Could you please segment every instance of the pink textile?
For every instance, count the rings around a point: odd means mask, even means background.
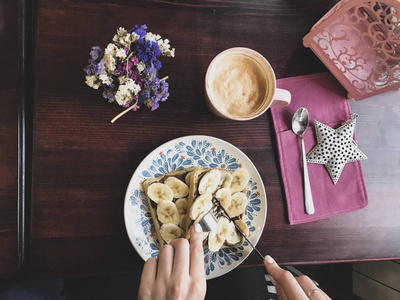
[[[320,164],[308,163],[308,169],[315,210],[315,214],[309,215],[305,213],[304,205],[300,139],[292,132],[291,127],[292,116],[298,108],[303,107],[308,109],[310,118],[309,127],[304,135],[306,154],[310,151],[316,143],[314,124],[315,119],[336,129],[344,121],[350,119],[351,113],[345,90],[330,73],[324,73],[280,79],[276,85],[291,92],[292,96],[291,104],[282,108],[271,108],[277,143],[283,181],[288,208],[289,222],[293,225],[317,220],[357,210],[367,206],[368,200],[360,162],[354,162],[346,164],[338,182],[334,185],[324,165]]]

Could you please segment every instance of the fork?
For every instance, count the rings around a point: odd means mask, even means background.
[[[232,220],[226,212],[224,208],[223,208],[217,201],[213,206],[204,216],[199,223],[201,226],[204,232],[207,232],[212,231],[217,229],[218,222],[221,217],[225,217],[231,222],[232,222],[238,231],[255,251],[259,254],[259,255],[264,261],[264,257],[261,253],[250,241],[245,235],[242,231]]]

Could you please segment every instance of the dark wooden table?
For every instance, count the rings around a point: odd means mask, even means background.
[[[39,0],[37,7],[35,118],[31,239],[31,259],[34,269],[43,276],[64,276],[141,270],[143,262],[129,242],[124,225],[123,214],[124,195],[131,176],[138,165],[147,154],[161,144],[177,137],[195,134],[210,135],[226,140],[243,150],[256,165],[264,182],[268,197],[268,213],[266,226],[259,244],[260,250],[273,256],[281,263],[290,264],[386,259],[400,256],[400,234],[398,194],[390,191],[394,184],[381,179],[398,165],[398,160],[378,177],[371,168],[365,173],[370,203],[367,208],[353,213],[302,225],[290,226],[287,221],[287,214],[270,112],[249,122],[235,122],[214,117],[207,109],[204,100],[204,77],[206,69],[212,58],[222,50],[236,46],[245,46],[260,52],[271,62],[278,78],[326,71],[323,65],[311,51],[302,47],[302,38],[319,18],[334,5],[335,1],[283,1],[279,0],[243,2],[229,1],[97,1],[61,1]],[[109,121],[122,109],[105,101],[99,92],[85,86],[83,69],[88,62],[90,46],[97,45],[103,47],[109,42],[118,27],[132,28],[134,24],[148,24],[149,30],[169,39],[176,50],[176,58],[163,60],[162,76],[169,75],[171,98],[156,111],[151,112],[145,109],[126,115],[114,124]],[[259,256],[252,254],[243,265],[260,265]]]
[[[0,181],[0,277],[12,275],[18,268],[20,261],[19,253],[18,216],[18,189],[19,151],[20,149],[18,131],[19,122],[20,90],[19,64],[18,23],[18,1],[2,1],[0,8],[0,44],[3,45],[0,50],[0,63],[1,67],[0,80]]]

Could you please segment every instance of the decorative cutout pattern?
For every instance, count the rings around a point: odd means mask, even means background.
[[[379,93],[388,90],[400,87],[400,2],[388,0],[384,2],[370,1],[346,1],[340,2],[327,13],[313,28],[309,35],[305,37],[305,45],[309,47],[319,55],[321,59],[345,87],[351,96],[359,100]],[[311,38],[314,43],[309,43]]]

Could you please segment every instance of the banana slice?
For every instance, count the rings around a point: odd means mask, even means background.
[[[221,173],[218,169],[213,169],[204,174],[200,181],[198,186],[198,190],[200,194],[203,194],[207,192],[212,193],[216,190],[219,184],[221,177]]]
[[[164,200],[172,201],[173,197],[173,192],[170,187],[169,188],[166,184],[158,183],[153,183],[148,187],[147,192],[147,194],[150,199],[156,203],[157,203]]]
[[[163,224],[160,229],[160,234],[161,236],[168,245],[172,240],[183,237],[184,233],[184,232],[181,228],[174,224],[170,223],[166,224]]]
[[[242,220],[239,219],[235,221],[236,226],[240,227],[239,228],[246,237],[249,237],[249,229],[246,223]]]
[[[188,195],[189,191],[189,187],[183,182],[175,177],[168,177],[164,182],[164,184],[168,186],[173,192],[173,198],[180,198],[185,197]]]
[[[160,222],[164,224],[171,223],[178,225],[180,220],[178,211],[176,206],[175,205],[172,201],[167,201],[163,200],[165,201],[160,201],[157,206],[157,216]]]
[[[229,232],[229,220],[223,217],[219,220],[218,225],[216,231],[211,231],[209,234],[208,238],[208,242],[209,250],[213,252],[220,250],[220,249],[224,243]]]
[[[219,185],[217,186],[222,186],[222,185],[225,180],[227,176],[227,174],[230,174],[227,172],[221,172],[221,176],[220,178]]]
[[[231,202],[231,194],[230,189],[226,188],[221,188],[216,192],[215,197],[220,202],[222,207],[226,210],[230,206]]]
[[[190,185],[191,176],[193,172],[189,172],[185,177],[185,181],[186,185],[190,186],[188,185]]]
[[[194,224],[199,223],[201,222],[204,217],[208,212],[211,208],[210,206],[210,209],[208,209],[200,213],[194,221]]]
[[[221,186],[223,188],[230,188],[231,182],[232,184],[233,177],[231,173],[226,173],[225,178]]]
[[[201,214],[210,210],[212,206],[212,196],[210,192],[206,192],[196,198],[189,210],[189,215],[190,219],[195,220]]]
[[[215,231],[211,231],[208,236],[208,246],[210,251],[214,252],[220,250],[220,249],[224,243],[225,239],[224,239],[218,235]]]
[[[245,194],[240,192],[236,192],[238,193],[234,193],[231,197],[231,202],[229,206],[226,210],[227,214],[232,218],[238,216],[243,213],[246,207],[247,203],[247,198]]]
[[[175,204],[177,208],[179,215],[187,214],[188,203],[188,199],[186,198],[181,198],[177,200],[176,200]]]
[[[233,178],[231,183],[230,186],[231,192],[232,194],[236,192],[243,191],[247,185],[247,184],[249,180],[249,173],[247,170],[247,169],[246,169],[243,168],[239,169],[232,174]]]
[[[229,245],[235,245],[241,242],[243,237],[242,236],[241,234],[237,232],[235,225],[231,222],[229,222],[229,231],[226,238],[226,243]]]
[[[180,228],[185,229],[187,224],[188,219],[187,214],[183,214],[181,215],[180,216],[179,227],[182,227]]]
[[[203,232],[203,239],[202,239],[204,242],[205,238],[206,240],[209,235],[209,232]]]

